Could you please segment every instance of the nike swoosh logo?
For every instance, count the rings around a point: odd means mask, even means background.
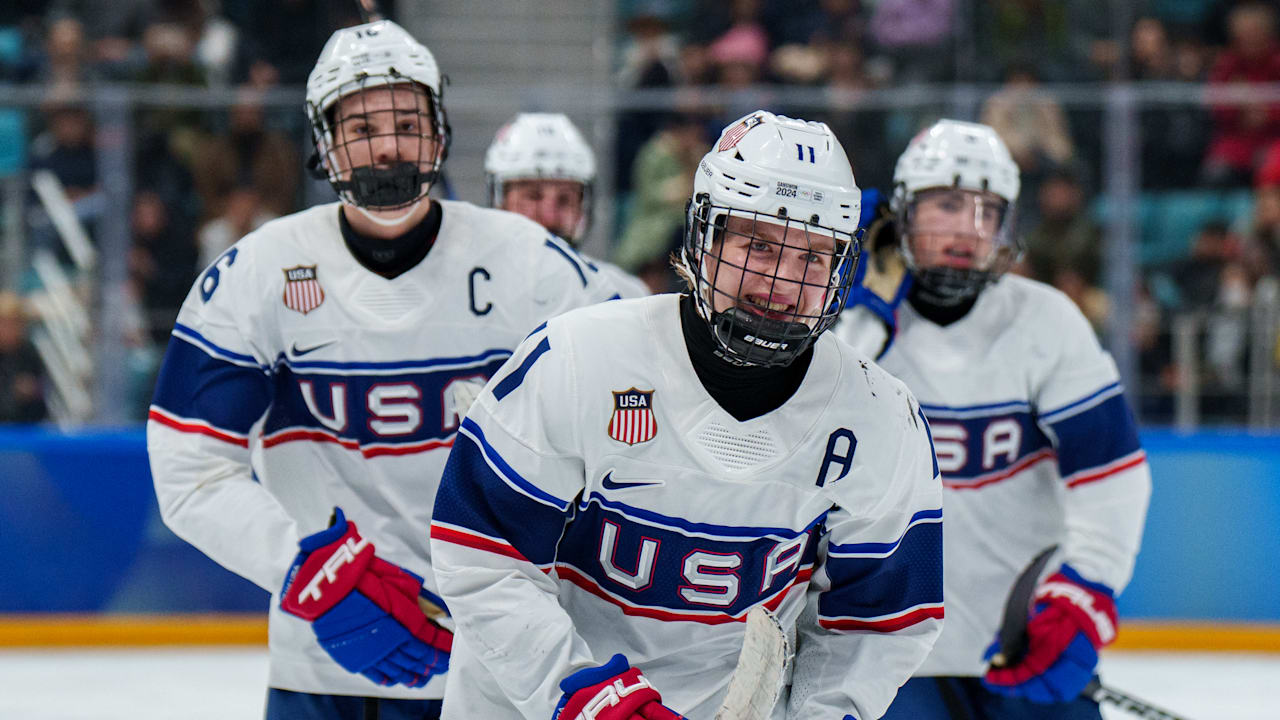
[[[300,357],[332,344],[337,340],[330,340],[304,349],[303,348],[299,348],[296,342],[293,345],[291,351],[294,356]]]
[[[620,481],[612,480],[612,470],[602,478],[601,484],[604,489],[617,490],[649,486],[659,486],[664,484],[663,480]]]

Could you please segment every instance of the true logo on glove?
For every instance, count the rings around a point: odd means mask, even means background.
[[[348,538],[345,543],[338,547],[324,563],[320,571],[315,574],[303,589],[299,596],[299,602],[310,600],[319,601],[322,596],[320,585],[324,581],[331,583],[336,580],[339,568],[354,561],[359,552],[369,545],[370,541],[362,537],[357,536]]]
[[[1095,606],[1093,597],[1086,589],[1071,583],[1050,581],[1042,585],[1037,595],[1037,600],[1052,597],[1057,597],[1065,599],[1085,614],[1093,623],[1101,645],[1108,645],[1114,641],[1116,636],[1116,629],[1115,625],[1107,614]]]
[[[635,692],[646,688],[653,689],[653,687],[643,675],[638,675],[634,684],[626,686],[621,678],[602,688],[597,695],[588,702],[573,720],[595,720],[602,712],[611,707],[618,705],[621,699]]]

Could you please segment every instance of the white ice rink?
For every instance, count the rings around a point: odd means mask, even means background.
[[[0,720],[247,720],[261,717],[267,668],[265,649],[187,648],[183,649],[0,651]],[[1116,653],[1103,657],[1103,682],[1192,720],[1277,720],[1280,716],[1280,655],[1216,654]],[[1137,716],[1113,711],[1104,713],[1109,720],[1120,720]]]

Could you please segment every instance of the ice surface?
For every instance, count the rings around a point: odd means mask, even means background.
[[[267,672],[266,649],[258,648],[198,648],[67,650],[0,650],[0,720],[233,720],[262,718]],[[1103,655],[1103,682],[1192,720],[1274,720],[1280,717],[1280,654],[1159,653],[1115,652]],[[1111,709],[1103,711],[1107,720],[1131,720],[1136,716]]]

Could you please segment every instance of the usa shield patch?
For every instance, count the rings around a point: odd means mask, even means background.
[[[653,409],[653,398],[655,391],[641,391],[633,387],[625,391],[613,391],[614,410],[608,425],[608,435],[615,440],[631,445],[652,440],[656,434],[657,427]]]
[[[317,274],[317,266],[312,265],[283,269],[286,280],[283,293],[283,301],[286,308],[305,314],[315,309],[324,301],[325,295],[318,281]]]

